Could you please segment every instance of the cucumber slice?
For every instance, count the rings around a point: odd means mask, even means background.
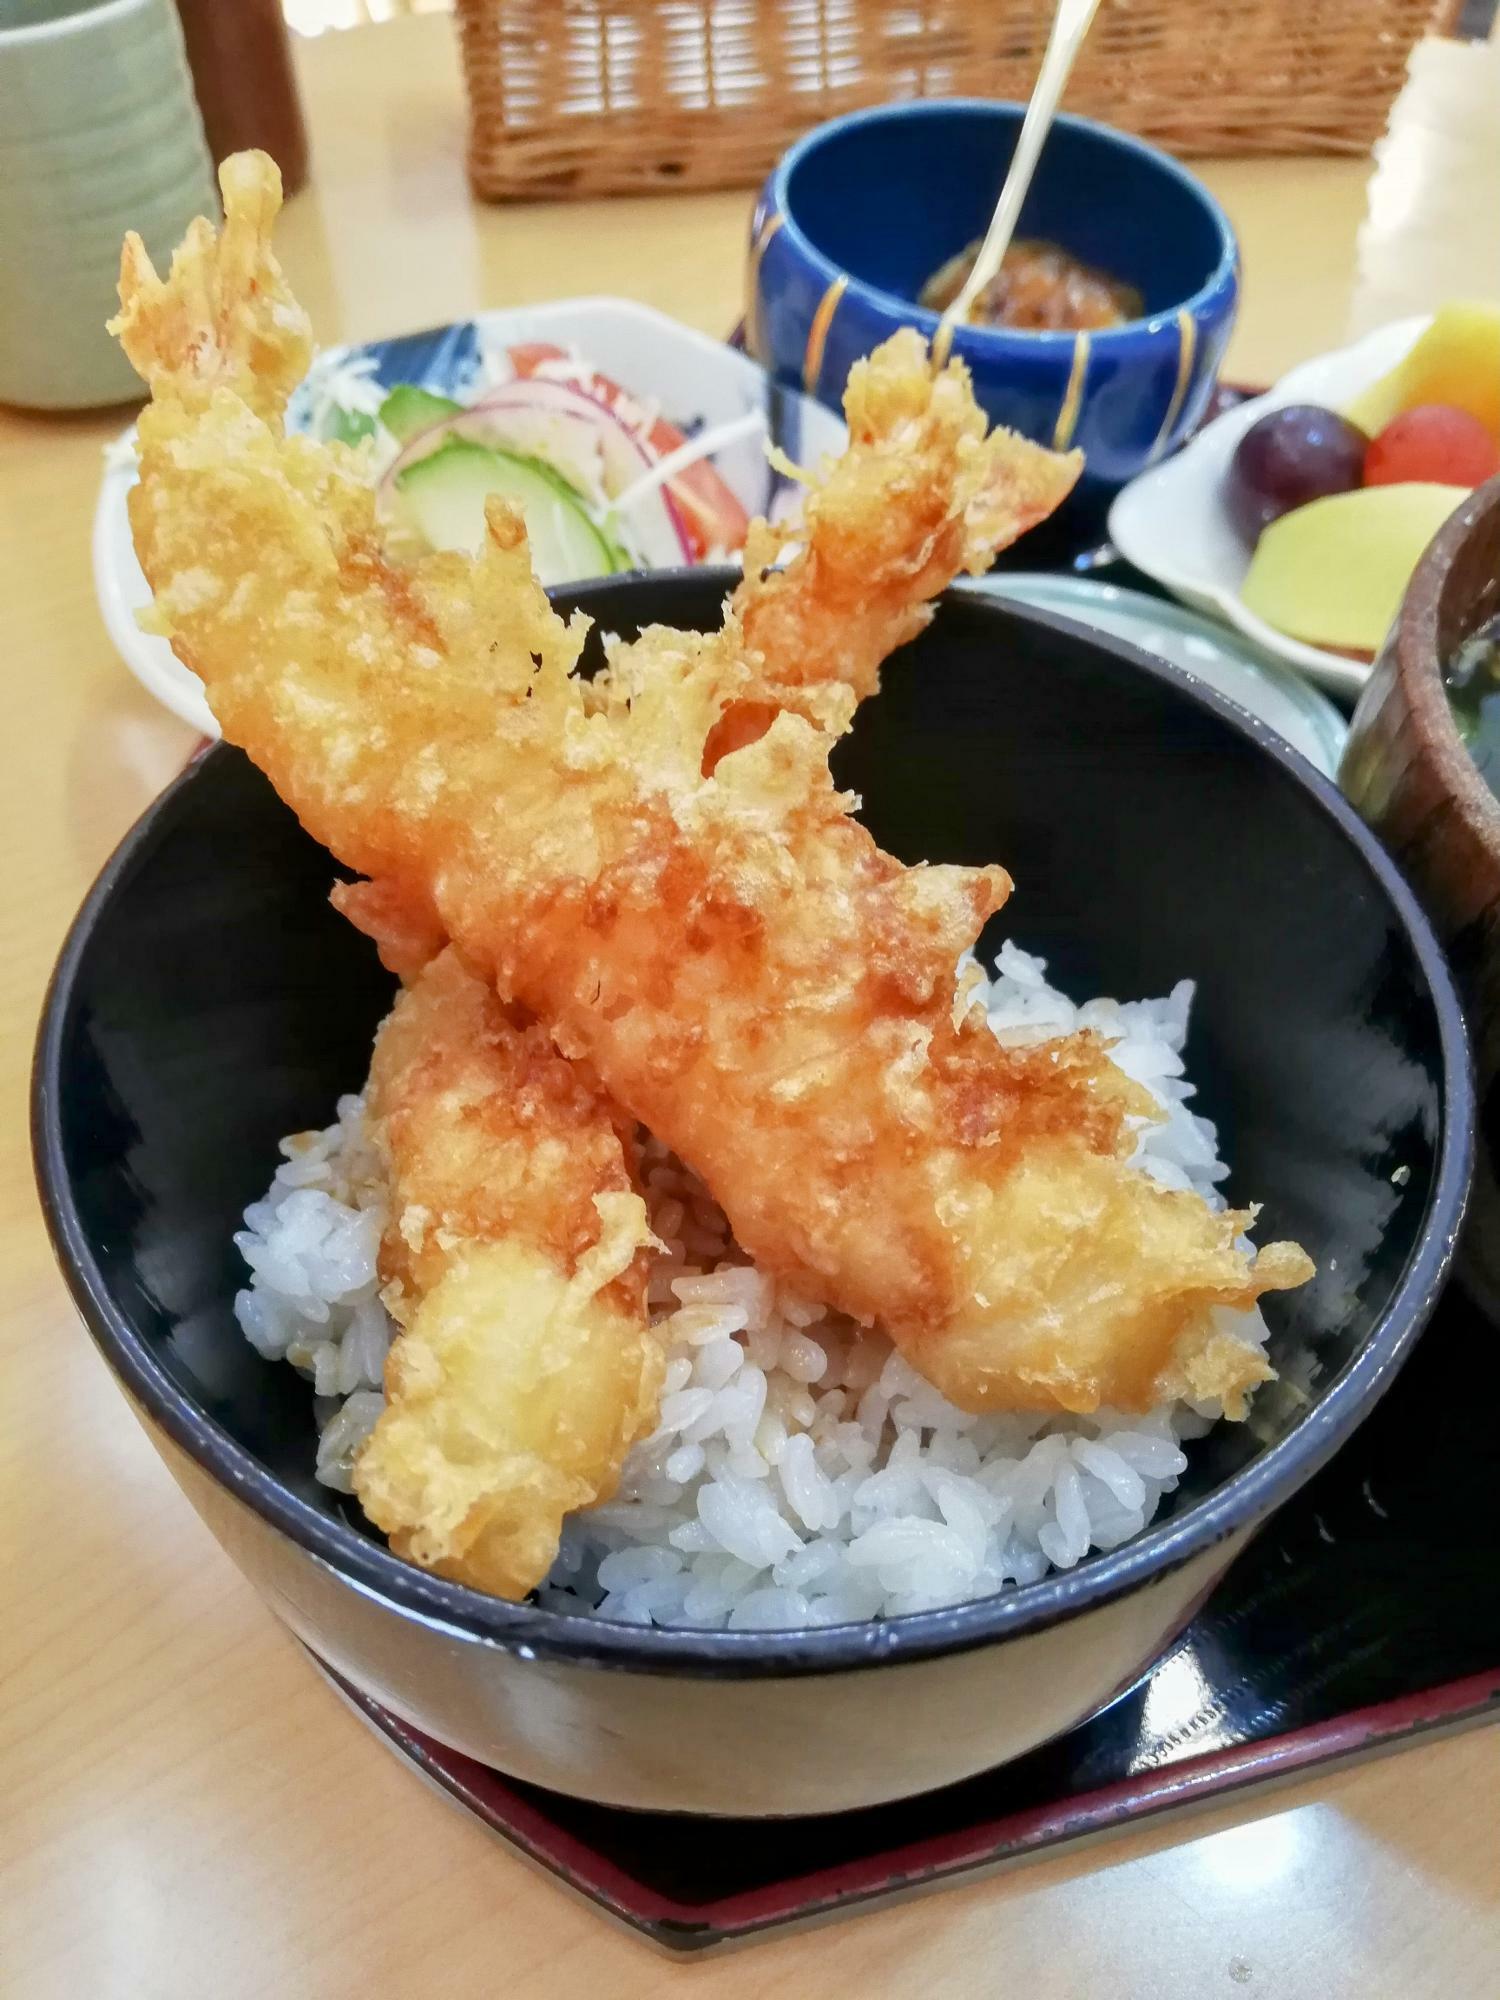
[[[485,533],[485,502],[490,495],[501,495],[521,507],[538,574],[545,583],[556,584],[613,573],[617,565],[612,545],[590,519],[578,493],[554,471],[540,462],[452,437],[435,452],[406,468],[395,483],[415,528],[433,549],[476,552]]]
[[[411,384],[398,384],[387,394],[379,410],[379,419],[389,433],[403,444],[419,431],[432,426],[460,413],[461,406],[452,400]]]
[[[375,429],[375,419],[365,413],[348,411],[336,407],[324,427],[324,436],[330,440],[352,445],[359,443],[373,434]]]

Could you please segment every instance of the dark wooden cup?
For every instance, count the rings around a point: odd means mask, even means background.
[[[1479,1101],[1476,1172],[1459,1269],[1491,1319],[1500,1324],[1500,804],[1481,776],[1457,730],[1442,681],[1443,665],[1467,638],[1500,612],[1500,477],[1481,487],[1456,511],[1436,537],[1415,573],[1398,619],[1358,705],[1340,774],[1343,789],[1399,859],[1446,945],[1463,993],[1475,1053]]]

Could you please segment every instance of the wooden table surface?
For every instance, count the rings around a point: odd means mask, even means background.
[[[190,732],[151,702],[114,657],[93,605],[87,539],[102,447],[123,414],[43,419],[0,411],[0,631],[9,704],[4,808],[0,1296],[0,1992],[41,2000],[209,1996],[595,1996],[764,1994],[1088,1996],[1088,2000],[1452,1999],[1500,1994],[1500,1730],[1475,1731],[1203,1817],[712,1962],[674,1967],[570,1898],[417,1783],[324,1687],[179,1497],[75,1321],[36,1215],[26,1136],[25,1090],[34,1022],[62,931],[108,850],[191,749]],[[323,339],[396,332],[489,306],[588,292],[633,295],[716,333],[738,316],[744,194],[476,211],[462,181],[461,95],[449,22],[429,17],[320,38],[301,51],[316,183],[287,213],[281,252]],[[1230,372],[1261,380],[1343,336],[1365,169],[1327,162],[1215,163],[1205,175],[1228,204],[1246,246],[1249,291]]]

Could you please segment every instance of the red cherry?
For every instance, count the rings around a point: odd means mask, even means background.
[[[1426,482],[1474,488],[1500,471],[1500,443],[1475,416],[1454,406],[1437,403],[1414,406],[1398,415],[1371,441],[1365,458],[1364,485]]]

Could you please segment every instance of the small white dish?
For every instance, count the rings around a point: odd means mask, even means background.
[[[1060,614],[1128,641],[1206,683],[1269,726],[1327,776],[1335,778],[1348,733],[1348,723],[1331,701],[1297,674],[1266,659],[1222,625],[1197,612],[1135,590],[1067,574],[998,571],[965,586]]]
[[[405,381],[461,400],[480,370],[482,350],[541,340],[572,351],[686,432],[729,423],[755,409],[765,415],[765,435],[796,462],[810,463],[842,449],[846,433],[839,417],[808,397],[779,388],[751,358],[650,308],[617,298],[585,298],[530,308],[497,310],[423,333],[325,350],[289,410],[290,426],[309,430],[338,403],[339,383],[352,377],[386,388]],[[127,496],[136,479],[133,426],[105,450],[105,470],[94,520],[92,550],[97,596],[110,637],[130,670],[165,706],[210,738],[220,733],[196,677],[178,661],[165,641],[141,631],[136,614],[150,604],[151,592],[134,554],[127,514]],[[772,511],[782,482],[766,461],[763,439],[749,436],[713,455],[712,464],[750,514]]]
[[[1124,558],[1186,603],[1230,624],[1264,654],[1296,669],[1345,698],[1356,696],[1371,672],[1370,665],[1286,637],[1248,610],[1239,595],[1251,554],[1229,517],[1224,498],[1229,463],[1244,432],[1268,410],[1303,401],[1339,409],[1396,365],[1431,322],[1431,316],[1417,316],[1382,326],[1350,346],[1317,357],[1289,372],[1272,390],[1223,413],[1178,453],[1130,482],[1115,499],[1109,515],[1109,537]]]

